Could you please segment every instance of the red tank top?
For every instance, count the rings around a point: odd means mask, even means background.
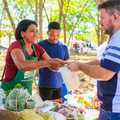
[[[12,80],[12,78],[13,80],[15,76],[17,71],[18,71],[18,69],[13,60],[11,56],[11,51],[16,48],[22,49],[22,47],[19,41],[16,41],[12,43],[8,49],[6,57],[6,67],[4,77],[4,81],[6,81],[7,82]],[[35,45],[36,53],[38,58],[40,58],[43,54],[45,51],[40,45],[36,44]]]

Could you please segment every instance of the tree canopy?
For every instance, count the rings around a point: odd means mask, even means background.
[[[97,8],[97,4],[95,0],[47,0],[2,0],[0,3],[0,37],[6,36],[9,35],[14,35],[15,28],[18,22],[23,19],[27,19],[25,18],[36,20],[38,24],[38,29],[40,34],[44,34],[47,30],[47,24],[51,21],[57,21],[61,23],[62,28],[62,32],[61,37],[64,41],[65,43],[69,45],[70,44],[70,40],[74,38],[78,40],[91,41],[96,42],[94,43],[99,44],[100,39],[99,22],[99,17]]]

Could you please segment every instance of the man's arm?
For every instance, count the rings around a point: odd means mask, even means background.
[[[102,67],[98,64],[99,65],[92,65],[84,63],[77,62],[73,62],[69,64],[68,67],[70,69],[73,71],[79,71],[80,70],[89,76],[96,79],[100,79],[102,81],[107,81],[111,79],[115,74],[115,72],[109,70]]]
[[[86,64],[93,65],[99,65],[100,63],[100,61],[96,59],[94,60],[89,62]]]

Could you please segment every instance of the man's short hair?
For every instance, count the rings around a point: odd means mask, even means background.
[[[104,2],[98,6],[99,11],[100,9],[104,9],[109,10],[112,14],[116,9],[119,13],[120,11],[120,0],[106,0],[108,1]]]
[[[50,22],[48,26],[48,31],[52,30],[50,29],[55,29],[60,30],[61,28],[60,29],[60,24],[57,22]]]

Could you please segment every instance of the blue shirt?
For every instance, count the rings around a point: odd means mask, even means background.
[[[101,101],[102,102],[101,107],[106,110],[109,111],[117,113],[120,113],[120,31],[118,31],[114,33],[111,38],[103,54],[101,61],[101,66],[104,68],[112,71],[116,73],[115,74],[109,81],[98,81],[97,84],[98,92],[98,96]]]
[[[60,88],[62,87],[63,79],[60,73],[58,72],[54,72],[50,70],[47,68],[42,68],[44,69],[40,69],[39,72],[39,85],[40,87],[55,88]],[[47,41],[49,40],[44,40],[38,43],[46,50],[46,51],[51,58],[58,58],[63,60],[67,60],[69,58],[69,54],[67,46],[62,43],[58,41],[59,42],[55,44],[51,44],[50,42]]]

